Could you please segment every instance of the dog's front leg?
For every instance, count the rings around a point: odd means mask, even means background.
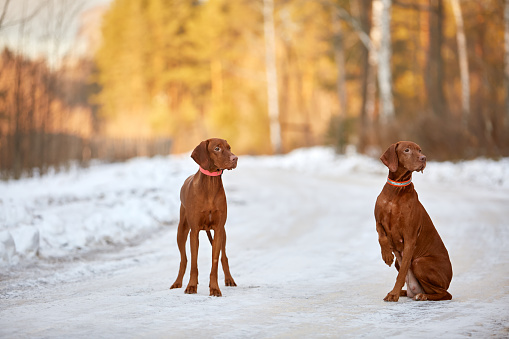
[[[384,228],[381,223],[377,222],[376,225],[376,229],[378,233],[379,237],[379,242],[381,249],[382,258],[387,265],[391,266],[394,260],[394,256],[392,250],[392,246],[391,246],[388,238]]]
[[[197,293],[198,275],[198,259],[199,237],[199,229],[195,228],[191,229],[190,236],[191,261],[190,279],[187,287],[185,293],[189,294],[193,294]]]
[[[221,249],[224,236],[224,228],[218,227],[214,232],[214,237],[212,245],[212,267],[210,275],[210,281],[209,285],[210,289],[210,296],[215,296],[219,297],[222,296],[218,283],[218,269],[219,257]]]
[[[397,302],[401,294],[401,291],[405,283],[408,271],[410,267],[412,257],[415,246],[415,242],[405,243],[404,248],[402,253],[402,257],[401,262],[398,263],[400,267],[397,276],[395,285],[392,291],[388,293],[384,300],[385,301],[390,301]]]

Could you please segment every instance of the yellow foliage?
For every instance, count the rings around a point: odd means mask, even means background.
[[[104,129],[122,131],[127,135],[145,134],[174,137],[176,146],[184,148],[210,136],[227,138],[239,152],[258,153],[270,152],[269,123],[267,112],[265,53],[262,6],[261,1],[243,0],[147,0],[143,1],[115,0],[104,18],[103,43],[96,56],[99,71],[98,82],[103,88],[96,98],[107,124],[119,126]],[[360,13],[371,8],[354,1],[338,0],[314,1],[276,0],[274,12],[280,113],[284,150],[322,143],[334,116],[352,120],[365,114],[367,53],[356,28],[344,17],[339,25],[332,9],[340,8],[358,22],[361,15],[369,17],[371,13]],[[410,115],[428,110],[425,81],[429,57],[426,53],[430,42],[429,11],[418,10],[428,1],[418,0],[415,7],[393,3],[392,12],[392,53],[391,66],[396,116]],[[444,93],[456,93],[454,25],[444,19],[444,60],[454,67],[445,68],[452,80],[444,84]],[[338,26],[342,32],[345,65],[337,65],[334,43]],[[497,9],[496,0],[490,0],[484,5],[462,1],[463,8],[472,14],[480,8]],[[346,113],[340,106],[338,79],[340,73],[345,73]],[[487,26],[494,27],[496,40],[503,39],[498,22]],[[474,31],[476,20],[466,16],[466,28]],[[485,58],[498,62],[501,56],[487,52]],[[444,16],[451,17],[449,6],[444,6]],[[137,123],[124,123],[123,118]]]

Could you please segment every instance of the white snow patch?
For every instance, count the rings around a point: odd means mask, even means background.
[[[6,231],[1,231],[0,234],[0,263],[6,263],[10,264],[13,263],[14,256],[16,252],[16,249],[15,242],[10,232]]]
[[[15,247],[11,246],[9,240],[0,247],[0,264],[13,264],[12,258],[17,255],[24,258],[43,257],[61,257],[77,251],[83,252],[105,245],[127,245],[156,231],[168,224],[175,224],[178,220],[180,186],[186,177],[196,171],[196,165],[187,154],[175,156],[134,159],[125,163],[115,164],[96,164],[87,169],[72,168],[70,172],[53,174],[40,178],[25,179],[0,183],[0,229],[6,240],[10,231]],[[265,169],[283,169],[310,175],[338,177],[352,175],[362,178],[386,175],[387,169],[379,160],[354,153],[338,156],[331,147],[315,147],[304,149],[298,149],[282,156],[240,156],[239,164]],[[440,183],[449,185],[482,186],[505,188],[509,187],[509,158],[498,161],[482,159],[457,163],[429,162],[424,175],[414,174],[414,183]],[[267,190],[270,195],[270,187],[259,187]]]
[[[183,288],[168,290],[177,275],[180,258],[176,243],[176,226],[179,210],[179,190],[186,177],[198,170],[190,155],[135,159],[123,164],[95,165],[88,169],[50,175],[42,178],[0,183],[0,326],[0,337],[125,338],[203,337],[214,338],[313,338],[317,337],[420,338],[507,337],[509,331],[507,306],[509,302],[509,218],[508,159],[493,161],[482,159],[454,164],[430,162],[423,175],[415,173],[414,180],[419,197],[432,219],[450,254],[454,273],[450,290],[454,300],[443,302],[417,302],[403,298],[396,304],[381,301],[394,285],[397,273],[394,267],[386,267],[381,258],[373,214],[375,201],[385,182],[387,170],[378,160],[354,154],[336,155],[331,148],[317,147],[274,157],[240,157],[238,169],[224,174],[223,179],[228,200],[227,249],[231,271],[238,287],[225,287],[221,269],[218,277],[223,298],[208,297],[211,251],[205,233],[200,235],[198,295],[186,295]],[[189,279],[189,264],[183,284]]]

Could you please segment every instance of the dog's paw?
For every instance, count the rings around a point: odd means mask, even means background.
[[[220,297],[222,296],[221,292],[219,288],[210,288],[210,293],[209,295],[211,296]]]
[[[391,266],[394,260],[394,256],[392,252],[390,251],[383,251],[382,253],[382,257],[385,263],[389,266]]]
[[[180,282],[176,282],[178,281],[174,282],[170,288],[171,289],[177,288],[181,288],[182,287],[182,283]]]
[[[391,302],[396,302],[398,301],[400,296],[399,292],[397,293],[395,293],[391,291],[387,295],[384,299],[384,301]]]
[[[231,277],[227,278],[225,278],[225,286],[237,286],[233,278]]]
[[[415,295],[413,299],[417,301],[424,301],[428,300],[426,294],[422,293],[417,293],[419,294]]]
[[[185,291],[186,294],[196,294],[197,292],[197,286],[188,285]]]

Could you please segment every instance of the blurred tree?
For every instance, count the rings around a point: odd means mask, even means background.
[[[341,11],[339,6],[333,6],[332,11],[332,31],[333,37],[332,37],[334,52],[334,58],[337,70],[337,93],[341,109],[340,108],[340,113],[344,115],[348,114],[346,83],[346,64],[345,59],[344,34]]]
[[[443,25],[444,17],[443,0],[429,0],[429,38],[428,61],[426,75],[426,81],[428,97],[428,100],[432,110],[437,116],[442,117],[446,114],[446,105],[443,85],[444,87],[444,71],[442,54],[443,42]]]
[[[263,1],[238,0],[180,1],[147,0],[142,2],[116,0],[105,17],[103,28],[104,42],[96,57],[102,90],[96,97],[108,122],[102,129],[109,134],[169,135],[176,139],[176,151],[188,150],[199,139],[215,135],[227,138],[240,152],[257,153],[272,152],[268,103],[279,106],[279,117],[271,120],[281,126],[281,145],[284,150],[323,143],[332,123],[336,127],[343,143],[354,143],[363,151],[380,148],[397,138],[422,139],[422,143],[440,151],[440,144],[452,145],[442,153],[472,156],[483,152],[480,145],[499,153],[506,137],[499,118],[505,116],[505,92],[499,92],[505,77],[498,71],[504,59],[503,52],[496,47],[504,33],[501,2],[487,0],[482,3],[458,2],[462,7],[452,6],[457,1],[429,0],[322,0],[314,2],[298,0],[273,0],[276,79],[272,78],[274,98],[270,99],[267,91]],[[460,128],[462,119],[468,121],[468,129]],[[462,39],[460,18],[466,39]],[[487,37],[488,32],[496,32],[492,39]],[[391,123],[375,125],[377,121]]]
[[[270,122],[270,131],[271,141],[274,153],[281,153],[281,128],[279,120],[279,102],[276,59],[276,48],[274,26],[274,4],[273,0],[263,0],[264,35],[265,43],[265,52],[266,56],[265,61],[267,84],[268,111]]]
[[[462,97],[462,111],[463,115],[462,120],[464,126],[467,127],[470,114],[470,86],[468,62],[466,40],[461,8],[459,0],[451,0],[452,8],[456,23],[456,33],[459,59]]]
[[[104,89],[98,96],[98,100],[103,106],[103,115],[111,120],[109,133],[153,134],[170,135],[176,138],[176,149],[186,150],[196,142],[190,138],[202,138],[218,134],[226,138],[248,139],[248,135],[239,133],[239,125],[250,121],[251,126],[259,126],[258,122],[253,124],[253,115],[256,103],[246,108],[243,103],[239,107],[239,100],[250,92],[245,80],[246,69],[253,68],[253,62],[258,63],[257,56],[249,57],[244,51],[256,49],[261,41],[258,29],[262,14],[251,15],[259,10],[249,1],[230,2],[221,0],[205,2],[191,1],[173,1],[151,0],[144,3],[135,3],[128,1],[116,1],[105,18],[103,29],[104,41],[97,55],[97,61],[100,73],[99,82]],[[255,135],[251,140],[239,141],[254,148]],[[262,137],[266,132],[257,128],[252,133]],[[125,122],[126,115],[131,117],[132,122],[129,127]],[[264,148],[264,141],[256,147]],[[118,125],[123,128],[114,130]]]
[[[358,140],[357,144],[360,152],[365,152],[369,145],[373,143],[371,139],[373,128],[373,110],[374,106],[372,101],[373,81],[374,70],[370,66],[370,51],[373,47],[368,34],[371,30],[371,0],[362,0],[358,1],[350,1],[351,15],[354,20],[355,31],[359,38],[363,43],[360,49],[360,73],[359,78],[361,91],[361,102],[359,116]],[[346,15],[342,18],[349,18]]]
[[[378,55],[378,81],[379,85],[381,106],[380,115],[380,119],[381,123],[386,125],[392,121],[394,117],[394,109],[392,91],[392,74],[391,65],[392,45],[390,28],[391,22],[392,0],[374,0],[373,5],[374,10],[373,11],[374,21],[378,22],[380,33],[380,41]]]
[[[505,53],[504,58],[504,73],[505,95],[505,111],[506,109],[505,118],[505,125],[509,130],[509,0],[505,0],[504,13],[504,22],[505,26],[504,39],[504,49]]]
[[[31,8],[29,13],[24,12],[22,17],[14,18],[16,19],[7,20],[7,15],[11,7],[11,0],[2,0],[3,4],[0,6],[1,10],[0,15],[0,31],[6,28],[13,26],[17,26],[23,24],[25,24],[30,21],[36,16],[40,13],[40,11],[46,7],[46,1],[41,1],[35,8]],[[21,5],[25,6],[25,2]]]

